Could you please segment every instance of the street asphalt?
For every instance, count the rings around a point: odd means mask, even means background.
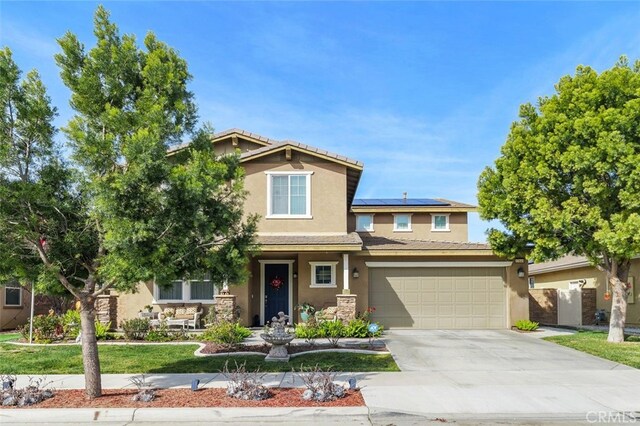
[[[640,423],[640,370],[592,356],[539,339],[546,335],[570,332],[550,329],[540,333],[525,334],[504,330],[460,331],[429,331],[399,330],[389,331],[384,339],[402,371],[397,373],[341,373],[336,380],[345,383],[354,376],[365,400],[367,407],[306,408],[90,409],[62,409],[0,410],[0,424],[89,424],[112,425],[139,424],[203,424],[232,423],[269,424],[337,424],[412,425],[449,423],[466,424],[541,424]],[[226,383],[222,374],[169,374],[146,376],[149,383],[162,388],[189,387],[193,378],[198,378],[204,387],[223,387]],[[84,388],[83,376],[78,375],[49,375],[53,387],[59,389]],[[272,373],[263,378],[268,386],[301,386],[300,380],[288,373]],[[103,388],[131,388],[130,375],[107,375],[103,376]],[[19,376],[19,385],[27,383],[27,376]]]

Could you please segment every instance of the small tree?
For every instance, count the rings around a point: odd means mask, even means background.
[[[213,281],[222,282],[223,277],[237,283],[244,278],[247,251],[253,247],[256,218],[250,217],[243,221],[243,175],[238,156],[215,157],[207,129],[196,132],[189,147],[175,157],[167,157],[167,149],[194,129],[196,107],[186,86],[190,78],[185,60],[150,33],[144,39],[145,50],[139,49],[133,36],[120,36],[107,11],[99,6],[95,15],[96,46],[87,52],[74,34],[68,33],[58,41],[63,50],[56,58],[64,82],[72,92],[71,105],[77,113],[63,130],[69,142],[72,170],[65,168],[57,153],[50,154],[53,172],[36,176],[37,205],[3,180],[5,193],[14,207],[7,216],[15,226],[7,228],[0,237],[7,248],[20,244],[20,254],[13,267],[28,269],[36,256],[42,266],[42,280],[57,280],[80,301],[83,357],[87,397],[101,396],[100,368],[95,331],[95,298],[112,287],[122,292],[135,291],[139,283],[154,280],[160,284],[194,273],[211,272]]]
[[[520,121],[514,123],[494,167],[485,169],[478,180],[480,215],[485,220],[498,219],[507,231],[489,230],[489,239],[494,250],[505,255],[513,255],[532,242],[531,258],[537,261],[554,259],[567,254],[584,255],[596,267],[605,273],[613,294],[609,335],[609,342],[623,342],[629,287],[627,283],[631,258],[640,253],[640,119],[640,61],[631,67],[624,56],[613,68],[599,74],[589,67],[579,66],[575,76],[565,76],[558,82],[554,96],[540,98],[537,107],[527,103],[520,107]]]

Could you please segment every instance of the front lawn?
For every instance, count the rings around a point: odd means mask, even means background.
[[[587,353],[636,368],[640,368],[640,342],[637,336],[630,337],[623,343],[617,344],[607,342],[607,333],[588,331],[580,331],[580,332],[570,335],[548,337],[544,339],[549,341]]]
[[[293,368],[299,369],[301,365],[308,366],[315,366],[336,371],[363,372],[384,371],[400,371],[390,355],[370,355],[350,353],[315,353],[292,358],[289,363],[269,363],[263,361],[264,356],[237,356],[199,357],[193,356],[198,345],[100,345],[99,350],[102,373],[216,373],[221,371],[227,359],[233,365],[234,360],[240,363],[246,361],[247,370],[258,369],[263,372],[289,372]],[[0,343],[0,374],[83,374],[81,350],[80,346],[46,346],[32,347]]]
[[[18,333],[1,333],[0,336],[0,342],[12,341],[13,340],[17,340],[22,336]]]

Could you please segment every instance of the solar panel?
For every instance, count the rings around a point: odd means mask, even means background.
[[[352,205],[355,206],[449,206],[450,204],[440,201],[433,199],[401,199],[354,199]]]

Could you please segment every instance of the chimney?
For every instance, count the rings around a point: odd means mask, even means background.
[[[403,192],[403,202],[406,203],[407,199],[407,192]]]

